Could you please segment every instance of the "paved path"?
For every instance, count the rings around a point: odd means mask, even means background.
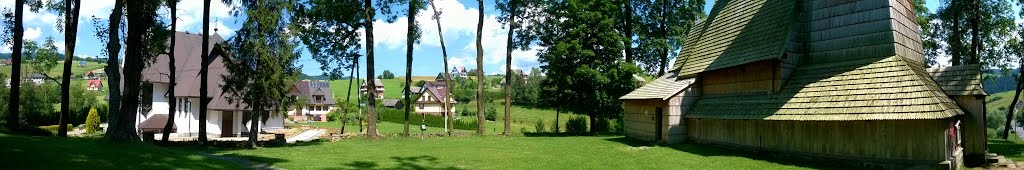
[[[294,143],[298,141],[306,142],[314,140],[319,138],[319,134],[320,135],[326,132],[326,130],[322,129],[311,129],[313,130],[308,130],[296,136],[286,139],[287,143]]]

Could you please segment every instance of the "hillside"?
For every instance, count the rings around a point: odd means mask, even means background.
[[[78,67],[78,60],[72,66],[72,74],[74,74],[76,78],[80,78],[82,76],[87,72],[92,70],[101,69],[105,67],[105,63],[93,62],[87,62],[85,67]],[[63,73],[63,61],[58,61],[58,65],[48,72],[47,74],[53,77],[57,77]],[[10,66],[0,66],[0,74],[4,74],[6,78],[10,76],[12,67]],[[32,70],[31,65],[24,64],[26,65],[22,65],[22,72],[31,72]]]

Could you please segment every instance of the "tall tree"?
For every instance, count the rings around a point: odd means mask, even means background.
[[[177,15],[176,10],[177,0],[167,0],[167,4],[169,8],[171,24],[170,29],[171,33],[170,42],[166,54],[169,60],[168,65],[168,70],[169,74],[168,76],[170,84],[166,95],[169,96],[168,105],[168,118],[162,131],[162,139],[165,144],[169,141],[170,133],[174,125],[175,116],[177,105],[177,100],[175,91],[176,81],[175,53],[176,37]]]
[[[125,7],[127,14],[127,23],[132,23],[127,28],[126,44],[127,46],[123,69],[124,81],[124,89],[119,111],[121,111],[118,124],[121,131],[130,130],[130,134],[123,134],[117,133],[118,136],[111,137],[118,141],[138,141],[138,137],[135,133],[135,115],[138,114],[138,110],[140,103],[141,75],[142,70],[148,62],[166,49],[166,41],[168,31],[164,30],[164,25],[158,21],[156,11],[161,1],[126,1]]]
[[[349,108],[351,104],[349,98],[350,100],[351,95],[352,87],[353,80],[356,79],[353,73],[356,69],[355,67],[352,67],[348,70],[350,70],[349,84],[347,90],[346,99],[344,105],[345,105],[344,110],[342,121],[341,132],[339,133],[344,134],[345,132],[345,128],[346,124],[349,120],[348,114]],[[358,65],[358,58],[352,60],[355,60],[354,65]],[[357,57],[359,56],[355,56],[353,57]]]
[[[201,49],[202,47],[200,59],[201,61],[200,74],[200,90],[199,88],[200,95],[199,99],[200,103],[199,108],[199,112],[198,141],[200,145],[204,145],[208,140],[206,131],[208,106],[210,101],[208,94],[209,89],[208,84],[208,74],[209,56],[210,50],[209,46],[210,30],[210,8],[211,0],[203,0],[203,19],[202,27],[203,31]]]
[[[638,45],[637,63],[650,73],[655,73],[662,76],[667,70],[668,64],[672,56],[676,56],[678,52],[683,47],[683,42],[687,41],[686,34],[698,19],[704,16],[703,8],[705,4],[705,0],[638,0],[634,11],[641,11],[634,17],[627,16],[625,19],[627,23],[635,19],[640,23],[632,30],[639,32],[636,34]],[[626,5],[630,5],[627,1]]]
[[[59,126],[57,136],[66,137],[68,129],[67,126],[62,126],[69,123],[70,109],[70,79],[74,76],[71,71],[72,67],[77,36],[78,24],[81,5],[81,0],[63,0],[64,4],[64,7],[62,12],[64,16],[63,21],[65,40],[65,57],[63,65],[63,70],[61,88],[61,100]]]
[[[227,100],[238,106],[243,105],[247,109],[252,109],[243,114],[250,124],[248,148],[255,148],[258,135],[260,122],[264,122],[271,117],[281,116],[282,111],[294,104],[295,100],[289,97],[288,92],[297,80],[299,71],[294,65],[300,53],[294,48],[297,43],[291,36],[295,31],[285,31],[291,26],[288,18],[294,11],[294,3],[289,0],[240,0],[241,8],[235,9],[235,16],[245,16],[246,20],[231,41],[225,57],[225,66],[231,74],[222,76],[225,82],[222,87],[229,96]],[[217,46],[215,52],[222,52],[223,46]]]
[[[97,30],[97,37],[107,40],[106,47],[103,52],[108,56],[106,67],[104,69],[107,75],[108,99],[108,128],[105,135],[108,139],[121,140],[131,140],[139,138],[135,134],[134,124],[121,123],[121,122],[134,121],[134,114],[130,115],[122,115],[120,111],[120,106],[121,92],[122,88],[120,67],[121,35],[120,28],[124,26],[122,20],[125,10],[123,0],[115,0],[114,6],[108,19],[106,30]],[[124,117],[133,117],[130,119],[124,119]],[[97,28],[101,27],[97,23]]]
[[[512,57],[511,53],[515,47],[514,40],[514,32],[518,26],[515,20],[517,9],[515,0],[509,0],[508,5],[509,6],[507,14],[506,13],[508,26],[506,54],[506,68],[504,93],[505,97],[505,103],[504,126],[503,135],[510,135],[510,121],[511,91],[511,87],[513,84],[512,75],[513,71],[511,69],[512,61]],[[517,83],[522,80],[516,80]],[[516,75],[519,76],[526,76],[524,75]]]
[[[11,57],[12,63],[12,67],[10,89],[11,92],[8,99],[7,112],[6,119],[8,128],[12,130],[16,130],[20,129],[19,111],[20,101],[20,87],[21,73],[22,51],[24,41],[23,37],[24,33],[23,25],[24,9],[25,0],[15,0],[15,3],[13,19],[7,18],[11,16],[9,13],[5,12],[5,20],[4,25],[8,25],[8,21],[13,21],[10,33],[13,33],[9,40],[7,35],[4,35],[4,43],[11,42],[12,44],[12,53]]]
[[[312,55],[313,59],[320,63],[320,68],[332,79],[346,76],[344,72],[347,68],[350,87],[356,76],[353,72],[357,70],[360,44],[361,40],[359,30],[363,25],[362,1],[356,0],[327,1],[323,0],[308,0],[301,2],[293,16],[292,21],[297,23],[295,29],[299,31],[298,37]],[[343,112],[347,120],[349,97],[352,93],[349,87],[349,93],[346,97],[346,107]],[[341,132],[344,133],[344,125]]]
[[[434,0],[430,0],[430,4],[433,12],[432,19],[436,21],[439,39],[441,45],[443,61],[444,69],[445,90],[450,94],[451,90],[448,85],[451,84],[450,73],[448,69],[448,57],[443,35],[441,27],[441,13],[436,7]],[[450,95],[445,94],[443,98],[443,107],[445,115],[446,123],[446,131],[448,136],[451,136],[451,129],[454,129],[454,116],[451,112],[450,105]]]
[[[477,105],[477,118],[478,127],[477,131],[478,135],[484,135],[486,131],[485,125],[486,121],[484,115],[484,106],[488,103],[484,101],[484,81],[485,83],[483,68],[483,52],[482,39],[483,21],[484,9],[483,0],[477,0],[478,4],[478,21],[477,25],[476,44],[477,53],[476,57],[477,65],[477,74],[476,72],[477,80],[477,91],[476,95]]]
[[[621,60],[622,51],[626,48],[622,42],[626,39],[616,28],[615,23],[621,23],[620,10],[618,5],[607,5],[616,3],[616,0],[563,0],[565,1],[551,1],[549,7],[544,10],[551,16],[545,17],[545,25],[538,31],[539,45],[547,47],[539,54],[542,67],[546,72],[547,77],[542,84],[549,87],[557,87],[550,94],[558,99],[567,110],[576,113],[584,113],[590,115],[590,127],[594,127],[597,119],[617,118],[621,117],[622,109],[622,103],[613,96],[621,96],[636,88],[631,75],[639,72],[639,68]]]
[[[407,10],[407,32],[406,55],[406,71],[404,93],[405,104],[404,105],[404,128],[403,135],[407,137],[409,134],[409,121],[412,104],[410,97],[411,92],[412,76],[411,72],[413,59],[413,52],[414,44],[418,42],[421,36],[419,25],[415,18],[418,12],[424,7],[423,2],[416,0],[409,0]]]
[[[634,30],[633,23],[634,13],[633,0],[622,0],[623,2],[619,3],[624,5],[623,9],[624,9],[622,18],[624,18],[624,25],[622,29],[623,31],[623,36],[626,37],[623,42],[625,51],[625,62],[634,62],[633,41],[633,28]],[[659,75],[663,73],[663,70],[659,71]]]

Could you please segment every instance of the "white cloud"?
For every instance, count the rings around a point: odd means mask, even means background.
[[[229,27],[224,24],[223,21],[216,21],[216,23],[212,24],[210,30],[208,30],[212,33],[216,33],[220,35],[225,38],[231,37],[235,33],[236,29],[232,28]]]
[[[179,30],[202,30],[201,25],[203,9],[203,1],[197,0],[188,0],[186,1],[180,1],[177,8],[179,20],[178,23]],[[232,7],[219,1],[212,1],[210,5],[210,16],[211,22],[217,22],[222,21],[231,17],[230,12]],[[197,29],[188,29],[193,27]],[[211,25],[213,28],[215,25]]]
[[[59,40],[61,41],[57,41],[53,43],[56,48],[57,46],[57,50],[62,53],[65,51],[65,41],[63,40]]]
[[[3,48],[1,50],[0,48],[0,53],[11,53],[11,51],[12,45],[8,43],[4,43],[6,44],[3,44]]]
[[[23,38],[26,39],[31,40],[35,40],[40,37],[42,33],[39,27],[34,27],[36,28],[28,28],[24,30]]]
[[[84,20],[89,19],[94,16],[98,18],[108,18],[113,9],[114,1],[112,0],[90,0],[86,2],[81,3],[80,18]],[[84,21],[81,23],[85,23]]]

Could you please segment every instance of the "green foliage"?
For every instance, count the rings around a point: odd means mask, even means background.
[[[425,124],[430,127],[434,127],[441,128],[445,127],[445,122],[444,117],[440,116],[432,115],[426,115],[412,114],[410,120],[410,124],[417,125],[421,124]],[[379,120],[382,121],[397,123],[404,123],[404,117],[405,115],[403,110],[394,109],[381,106],[377,108],[377,112]],[[469,130],[473,130],[477,129],[476,122],[468,122],[456,120],[458,121],[454,122],[455,129]]]
[[[39,128],[50,132],[53,134],[57,134],[59,127],[59,125],[50,125],[46,126],[40,126]],[[68,130],[73,129],[73,125],[71,124],[66,124]]]
[[[475,115],[475,111],[467,108],[466,105],[462,105],[458,110],[460,116],[471,116]]]
[[[89,111],[85,125],[86,134],[87,133],[93,133],[98,131],[100,127],[101,122],[99,113],[98,113],[97,109],[93,108]]]
[[[383,75],[378,76],[379,79],[395,79],[395,75],[391,72],[389,70],[385,70],[382,74]]]
[[[56,48],[54,40],[52,37],[48,37],[44,43],[40,45],[32,41],[25,41],[25,53],[28,54],[24,56],[28,61],[34,73],[45,74],[49,73],[52,69],[58,65],[58,61],[62,60],[58,56],[57,46]]]
[[[454,81],[450,84],[448,84],[452,90],[451,89],[452,96],[457,102],[462,103],[467,103],[475,100],[476,94],[476,81],[462,77],[457,77],[451,80]]]
[[[687,33],[697,20],[704,17],[704,0],[687,0],[659,1],[642,0],[638,1],[634,1],[633,9],[634,17],[625,19],[633,20],[633,32],[637,38],[635,42],[637,46],[634,52],[634,60],[639,65],[648,73],[654,74],[662,71],[668,71],[667,66],[683,47],[683,43],[687,41],[686,36]]]
[[[539,75],[540,71],[538,68],[533,68],[530,73],[525,79],[513,78],[510,84],[512,85],[512,92],[511,96],[513,104],[522,106],[535,107],[543,106],[545,103],[541,102],[541,98],[540,94],[541,88],[541,82],[543,81],[543,77]]]
[[[1020,38],[1012,36],[1017,26],[1014,22],[1015,17],[1012,8],[1013,4],[1006,0],[991,0],[965,1],[949,0],[944,2],[932,17],[940,21],[927,26],[933,33],[924,34],[925,38],[932,37],[938,42],[945,42],[944,46],[931,47],[928,43],[924,43],[927,54],[934,54],[938,52],[943,52],[952,55],[953,65],[961,64],[980,63],[985,68],[997,68],[1006,69],[1015,64],[1018,57],[1010,54],[1018,45],[1007,43]],[[971,48],[973,44],[971,34],[976,31],[979,35],[981,48],[978,57],[971,53]],[[978,30],[973,29],[971,22],[975,15],[979,16]],[[980,9],[976,9],[970,2],[979,2]],[[922,22],[920,17],[917,22]]]
[[[297,5],[286,0],[267,0],[265,1],[240,1],[240,8],[234,9],[238,12],[244,12],[246,19],[236,34],[227,45],[218,44],[215,49],[219,48],[228,50],[227,59],[224,65],[231,74],[223,77],[224,83],[222,87],[229,94],[228,101],[236,105],[244,103],[252,110],[243,115],[243,119],[258,117],[265,121],[271,117],[280,116],[281,112],[274,112],[274,110],[285,110],[294,105],[296,99],[290,97],[289,93],[299,76],[299,70],[296,66],[300,51],[295,49],[298,40],[293,38],[294,31],[281,31],[283,30],[296,27],[286,17],[291,16]],[[236,13],[237,17],[242,13]]]
[[[495,108],[493,107],[488,107],[485,115],[485,119],[489,121],[496,121],[497,117],[497,112]]]
[[[57,124],[59,120],[59,116],[55,108],[59,102],[60,87],[53,83],[46,83],[39,85],[35,85],[31,83],[23,83],[21,87],[20,106],[22,124],[40,126]]]
[[[565,127],[565,132],[571,134],[583,134],[587,132],[587,121],[586,117],[580,116],[569,116],[569,120],[566,123],[564,129]]]
[[[535,127],[535,132],[539,133],[543,133],[546,129],[544,121],[542,119],[538,119],[536,122]]]

